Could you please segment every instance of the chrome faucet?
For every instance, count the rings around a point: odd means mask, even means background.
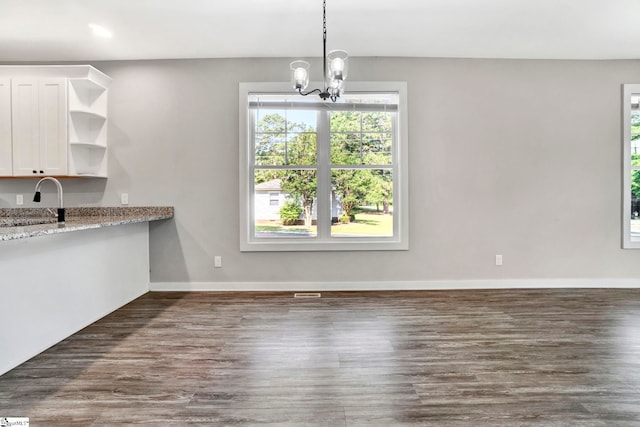
[[[47,180],[51,181],[55,183],[58,191],[58,207],[56,216],[58,223],[65,222],[65,212],[63,202],[63,191],[61,183],[55,178],[51,177],[44,177],[38,181],[35,188],[35,192],[33,200],[35,202],[41,202],[41,195],[40,188],[42,183]]]

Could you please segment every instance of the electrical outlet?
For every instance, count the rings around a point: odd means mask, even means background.
[[[221,268],[222,266],[222,257],[220,256],[215,256],[214,259],[214,267],[217,268]]]
[[[503,264],[503,256],[498,254],[498,255],[495,256],[495,265],[498,266],[502,266]]]
[[[23,194],[17,194],[16,197],[16,205],[18,205],[19,206],[24,204]]]
[[[121,204],[123,205],[127,205],[129,204],[129,200],[128,193],[122,193],[121,196]]]

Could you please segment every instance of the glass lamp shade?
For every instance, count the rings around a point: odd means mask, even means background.
[[[328,89],[329,94],[333,97],[337,98],[341,96],[344,91],[344,80],[331,79],[329,82]]]
[[[348,72],[348,55],[346,51],[342,50],[333,50],[328,53],[327,57],[328,63],[328,75],[330,80],[346,80]]]
[[[309,71],[310,65],[307,61],[297,60],[290,63],[292,84],[295,90],[305,90],[309,83]]]

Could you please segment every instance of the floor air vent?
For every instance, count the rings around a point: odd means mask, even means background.
[[[313,292],[302,292],[298,293],[294,293],[294,298],[321,298],[321,293]]]

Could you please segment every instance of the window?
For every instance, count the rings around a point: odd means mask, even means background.
[[[289,89],[289,84],[269,83],[244,83],[240,85],[240,173],[241,251],[356,250],[408,250],[407,149],[406,84],[393,82],[379,83],[350,83],[347,93],[336,103],[324,103],[316,96],[303,97]]]
[[[640,248],[640,84],[624,84],[623,89],[623,155],[623,215],[622,222],[623,248]]]

